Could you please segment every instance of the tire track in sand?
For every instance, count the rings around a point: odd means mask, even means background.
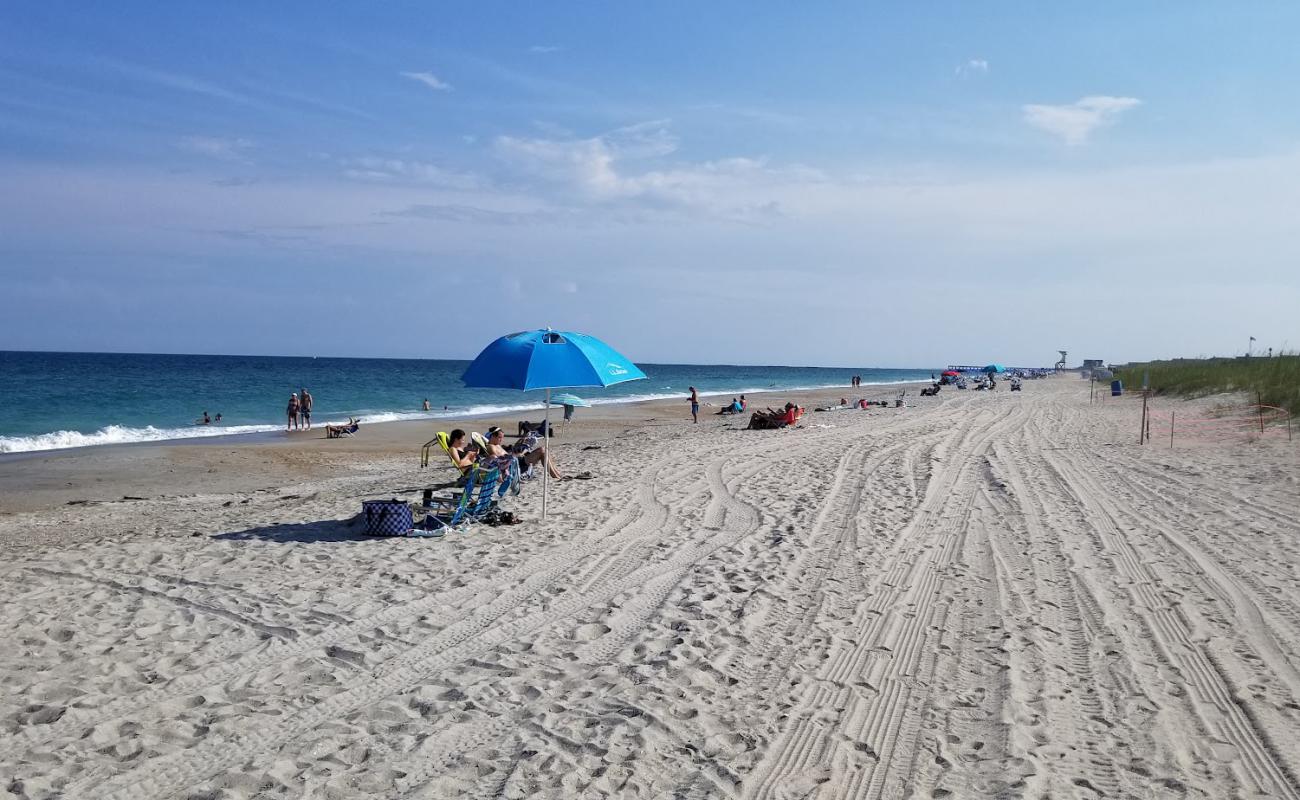
[[[355,681],[353,687],[285,717],[251,722],[246,731],[217,739],[207,739],[189,751],[159,758],[113,778],[100,787],[89,781],[78,781],[67,789],[76,797],[96,788],[95,796],[111,800],[133,800],[169,797],[222,771],[231,769],[326,721],[340,717],[421,681],[425,676],[447,668],[485,650],[545,628],[586,608],[687,566],[721,548],[729,546],[753,532],[753,527],[721,531],[722,535],[674,551],[667,561],[642,566],[624,577],[604,580],[589,592],[566,592],[555,599],[552,606],[500,624],[483,623],[484,616],[494,619],[519,606],[517,598],[500,597],[491,613],[459,621],[424,643],[385,662],[381,673]]]
[[[1144,618],[1166,660],[1177,667],[1185,678],[1188,696],[1196,713],[1206,728],[1231,745],[1238,757],[1231,760],[1234,770],[1251,791],[1274,795],[1287,800],[1300,800],[1300,790],[1263,730],[1259,728],[1235,699],[1233,690],[1208,653],[1195,641],[1177,608],[1162,600],[1156,588],[1160,583],[1123,533],[1118,512],[1106,498],[1105,492],[1084,471],[1046,452],[1045,458],[1070,490],[1106,544],[1115,554],[1113,562],[1118,572],[1132,581],[1129,589],[1134,599],[1133,610]]]
[[[785,792],[787,787],[811,790],[824,783],[842,797],[880,797],[890,775],[903,772],[911,760],[921,690],[933,665],[933,649],[924,646],[943,625],[948,604],[936,602],[941,576],[962,544],[965,519],[975,491],[974,464],[991,439],[1020,422],[1010,408],[999,414],[984,408],[967,418],[944,453],[960,453],[963,460],[953,465],[945,454],[929,478],[925,499],[892,548],[859,615],[864,624],[856,641],[835,651],[814,680],[807,683],[785,731],[744,784],[744,797],[769,798]],[[837,758],[841,745],[851,743],[854,751]],[[864,682],[867,693],[852,685]]]

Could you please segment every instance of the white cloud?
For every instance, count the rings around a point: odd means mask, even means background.
[[[778,185],[816,184],[826,180],[820,172],[801,167],[772,168],[762,159],[736,157],[703,162],[685,163],[647,170],[645,162],[675,153],[679,142],[664,120],[636,124],[586,139],[550,139],[501,136],[494,141],[494,152],[521,174],[542,180],[539,189],[563,205],[610,204],[622,209],[635,208],[644,216],[677,215],[685,211],[693,217],[718,219],[749,224],[769,221],[782,215],[781,204],[770,195]]]
[[[652,121],[617,129],[598,136],[585,139],[551,139],[499,136],[495,141],[495,149],[498,155],[534,175],[559,182],[570,183],[590,194],[600,196],[633,195],[639,193],[635,185],[619,173],[615,167],[616,161],[652,158],[669,154],[677,148],[677,141],[665,121]]]
[[[560,46],[550,45],[533,45],[528,48],[528,53],[539,54],[548,54],[562,51],[564,48]]]
[[[1024,119],[1028,124],[1059,137],[1069,146],[1085,144],[1092,132],[1098,128],[1113,123],[1120,114],[1141,104],[1140,100],[1131,97],[1087,96],[1071,104],[1061,105],[1046,105],[1032,104],[1023,106]]]
[[[427,86],[432,89],[440,91],[450,91],[453,87],[430,72],[404,72],[399,73],[404,77],[417,81]]]
[[[177,142],[177,147],[188,152],[216,159],[232,161],[247,161],[242,152],[254,146],[250,140],[242,138],[214,137],[209,136],[187,136]]]
[[[959,76],[964,76],[987,73],[989,69],[988,61],[984,59],[969,59],[968,61],[956,67],[955,74]]]

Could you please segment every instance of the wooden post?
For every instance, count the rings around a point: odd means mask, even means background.
[[[1175,412],[1171,410],[1170,446],[1172,450],[1174,446],[1174,436]]]
[[[1148,404],[1147,394],[1144,391],[1143,396],[1142,412],[1139,430],[1139,444],[1143,444],[1146,435],[1145,432],[1147,430]]]
[[[1259,424],[1260,432],[1263,433],[1264,429],[1264,424],[1262,400],[1262,393],[1257,392],[1257,406],[1259,414]]]

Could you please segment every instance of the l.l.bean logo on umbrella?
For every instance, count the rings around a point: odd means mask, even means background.
[[[608,362],[607,365],[608,374],[613,375],[621,375],[628,374],[628,370],[621,365],[613,362]]]

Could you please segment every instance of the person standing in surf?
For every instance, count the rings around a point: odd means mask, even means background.
[[[305,428],[309,430],[311,427],[311,414],[313,402],[312,395],[308,393],[307,389],[303,387],[300,397],[300,416]]]
[[[296,428],[299,423],[298,417],[300,406],[298,397],[295,392],[290,397],[286,412],[287,414],[287,423],[286,430],[290,430]]]
[[[694,424],[698,424],[699,401],[697,391],[695,387],[689,386],[690,396],[691,412]]]

